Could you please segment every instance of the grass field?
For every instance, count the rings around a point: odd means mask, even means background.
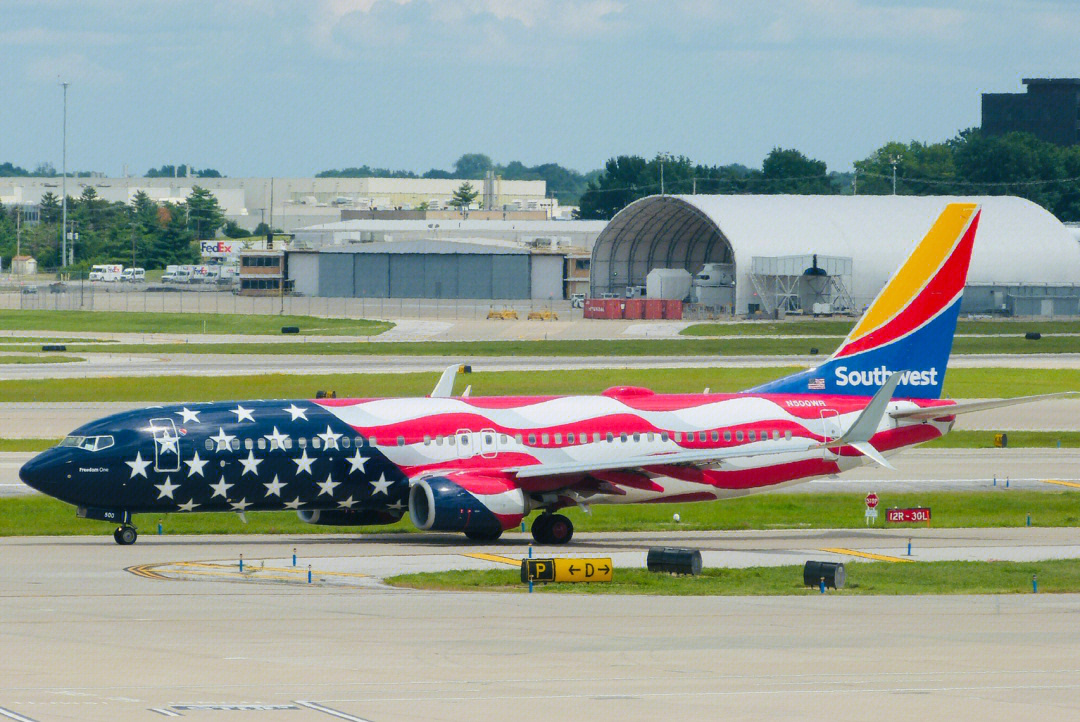
[[[207,401],[252,398],[314,398],[316,390],[336,390],[338,397],[383,397],[424,395],[430,393],[440,374],[436,373],[408,373],[404,374],[364,374],[308,375],[272,374],[212,377],[188,376],[10,380],[0,381],[0,399],[7,401],[63,402],[68,401],[133,401],[138,402]],[[571,373],[519,371],[505,372],[476,372],[458,380],[457,392],[471,383],[474,396],[526,394],[593,394],[615,385],[640,385],[662,393],[700,393],[706,386],[714,392],[735,392],[802,370],[795,367],[762,367],[758,368],[646,369],[586,369]],[[945,394],[954,398],[992,398],[1080,390],[1080,369],[986,369],[951,369],[946,376]]]
[[[336,319],[305,316],[136,312],[53,311],[31,310],[0,310],[0,329],[13,330],[83,331],[102,332],[246,334],[281,334],[281,326],[299,326],[303,334],[370,336],[387,330],[394,325],[387,322],[358,319]]]
[[[573,521],[576,531],[687,531],[807,528],[820,529],[865,528],[863,493],[773,494],[768,493],[711,503],[646,505],[596,505],[588,515],[575,508],[562,511]],[[1028,513],[1034,526],[1063,527],[1080,526],[1080,494],[1055,487],[1053,491],[987,490],[975,492],[929,492],[920,494],[879,492],[880,508],[918,506],[931,506],[934,528],[1025,526]],[[135,522],[144,533],[152,533],[161,518],[166,534],[280,533],[297,534],[352,533],[358,529],[306,525],[292,512],[249,513],[246,526],[232,513],[210,513],[137,515]],[[41,495],[0,498],[0,536],[47,535],[88,535],[112,533],[111,525],[75,518],[74,507]],[[362,532],[415,531],[407,519],[388,527],[363,527]],[[676,512],[682,518],[678,524],[672,520]]]
[[[732,335],[763,335],[836,336],[845,337],[854,325],[854,320],[807,320],[776,322],[704,323],[691,325],[681,331],[681,335],[702,337]],[[959,320],[957,328],[957,334],[995,335],[1000,334],[1023,334],[1032,330],[1045,334],[1080,332],[1080,323],[1073,321],[983,320]]]
[[[826,590],[831,595],[996,594],[1029,594],[1033,592],[1032,577],[1037,576],[1039,593],[1080,592],[1080,558],[1025,563],[1007,562],[927,562],[914,564],[857,562],[845,563],[847,583],[843,590]],[[734,569],[704,569],[700,576],[675,576],[638,569],[615,569],[611,583],[535,584],[535,590],[546,593],[611,594],[696,596],[819,595],[819,589],[804,587],[801,565]],[[392,586],[426,590],[526,592],[528,586],[520,582],[520,571],[516,569],[406,574],[385,579]]]

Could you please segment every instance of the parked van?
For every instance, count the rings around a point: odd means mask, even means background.
[[[174,283],[187,284],[191,283],[193,276],[193,268],[189,264],[184,266],[181,266],[177,269]]]
[[[122,274],[120,280],[124,282],[145,282],[146,280],[145,269],[141,268],[125,268]]]
[[[123,266],[119,264],[103,264],[99,265],[93,265],[89,274],[89,281],[100,281],[113,282],[121,280]]]

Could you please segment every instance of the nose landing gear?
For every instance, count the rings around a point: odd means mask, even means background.
[[[130,525],[124,525],[117,528],[114,532],[113,536],[117,544],[124,545],[129,545],[134,544],[137,539],[137,532],[135,527]]]
[[[559,545],[568,543],[572,538],[574,529],[571,520],[564,515],[545,512],[534,520],[531,529],[534,540],[539,544]]]

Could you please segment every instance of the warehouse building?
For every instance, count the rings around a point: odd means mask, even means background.
[[[295,230],[290,249],[300,251],[344,246],[370,242],[483,239],[516,243],[551,250],[576,248],[590,250],[606,225],[607,221],[553,220],[486,220],[457,218],[452,219],[400,220],[376,219],[356,219],[315,225]]]
[[[1018,315],[1075,315],[1080,313],[1080,245],[1071,231],[1042,207],[1018,197],[705,195],[663,196],[643,197],[616,214],[598,238],[592,250],[591,295],[635,295],[646,286],[646,277],[653,268],[684,269],[697,276],[693,293],[703,288],[701,276],[713,277],[709,291],[715,304],[730,313],[811,313],[810,303],[831,306],[834,311],[857,311],[870,302],[923,236],[948,202],[979,202],[983,209],[962,309],[965,313],[996,313]]]
[[[494,242],[483,238],[466,241],[438,241],[428,240],[361,243],[315,250],[291,250],[288,254],[288,277],[297,293],[312,296],[369,298],[550,300],[565,298],[567,254],[535,251],[520,244]]]

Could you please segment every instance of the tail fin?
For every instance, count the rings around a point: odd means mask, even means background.
[[[977,204],[955,203],[947,206],[924,238],[885,286],[834,354],[821,366],[748,390],[757,393],[815,393],[841,395],[870,396],[896,371],[904,372],[896,392],[897,397],[916,398],[939,398],[951,349],[980,213]]]

